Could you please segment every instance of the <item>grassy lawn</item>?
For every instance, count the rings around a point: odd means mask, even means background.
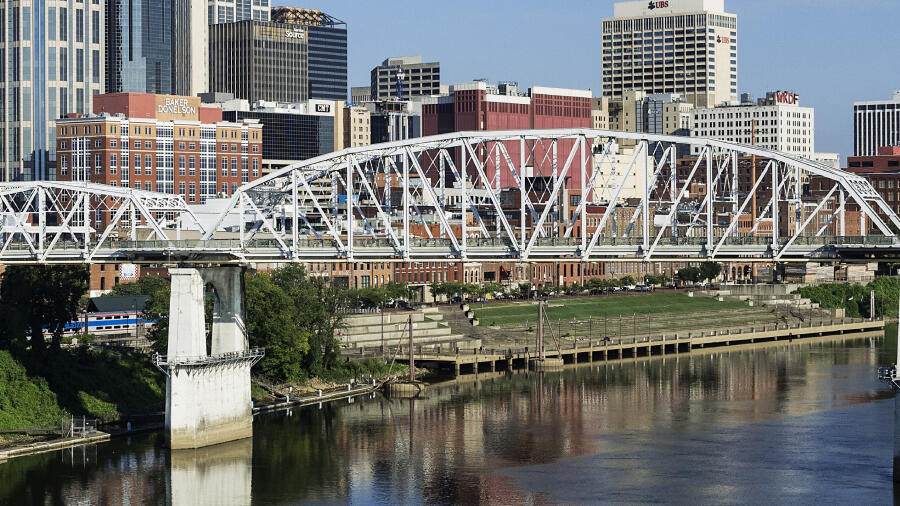
[[[747,305],[741,302],[721,302],[705,297],[689,297],[685,294],[664,293],[666,294],[655,294],[620,296],[601,296],[559,300],[548,300],[547,317],[554,321],[560,319],[564,321],[574,319],[583,320],[589,317],[598,318],[637,314],[662,314],[702,312],[736,309],[747,309]],[[482,309],[479,304],[470,304],[482,325],[523,325],[527,320],[533,324],[537,319],[537,304],[530,301],[492,304],[485,305]]]

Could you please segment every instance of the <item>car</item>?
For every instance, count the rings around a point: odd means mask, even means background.
[[[455,296],[450,299],[451,304],[452,303],[461,303],[462,301],[462,297],[458,296]]]
[[[638,287],[635,285],[626,285],[624,288],[627,290],[632,291],[636,289]]]
[[[485,297],[480,296],[473,299],[474,302],[483,302],[486,300]]]
[[[648,292],[652,290],[650,286],[644,285],[637,285],[635,288],[636,291],[641,292]]]

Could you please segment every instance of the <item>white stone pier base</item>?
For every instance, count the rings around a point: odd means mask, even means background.
[[[171,449],[197,448],[252,436],[252,411],[250,391],[250,368],[262,355],[262,349],[249,350],[244,317],[242,269],[237,266],[205,269],[178,268],[170,269],[171,285],[168,355],[155,358],[157,366],[167,374],[166,411],[165,423]],[[216,296],[212,334],[212,353],[208,353],[204,319],[204,289],[207,284],[212,285]]]

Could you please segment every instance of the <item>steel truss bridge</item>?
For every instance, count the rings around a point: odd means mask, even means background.
[[[900,253],[899,218],[864,178],[804,158],[758,147],[701,138],[655,135],[586,129],[454,133],[342,150],[291,165],[240,187],[217,217],[204,223],[181,196],[82,182],[0,183],[0,263],[79,263],[83,262],[200,263],[452,261],[559,262],[705,260],[763,262],[818,259],[825,261]],[[818,200],[803,199],[804,185],[811,177],[826,184]],[[759,157],[765,163],[751,180],[741,157]],[[679,170],[676,156],[687,149],[697,156]],[[848,229],[863,231],[862,235],[847,236]]]

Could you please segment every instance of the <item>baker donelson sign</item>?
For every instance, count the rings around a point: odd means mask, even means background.
[[[183,119],[198,119],[198,111],[200,104],[200,99],[196,97],[162,96],[156,96],[156,108],[157,118],[162,120]]]

